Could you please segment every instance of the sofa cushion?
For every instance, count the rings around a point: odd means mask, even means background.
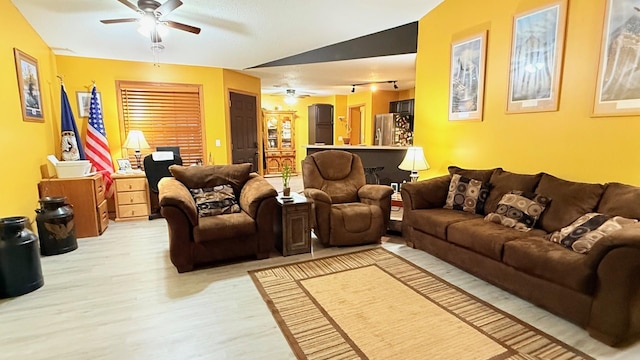
[[[469,178],[456,174],[454,174],[451,179],[447,196],[444,208],[447,209],[459,210],[476,214],[482,214],[484,207],[484,203],[488,195],[489,191],[488,185],[479,180]]]
[[[252,167],[252,163],[242,163],[244,164],[221,165],[191,166],[171,165],[169,169],[172,175],[181,182],[188,188],[206,188],[220,185],[229,184],[233,187],[236,196],[239,196],[240,190],[249,178]]]
[[[535,191],[536,193],[545,195],[553,200],[539,219],[539,227],[550,233],[568,225],[584,214],[591,212],[595,209],[604,190],[604,186],[600,184],[590,184],[563,180],[548,174],[544,173]]]
[[[515,190],[519,190],[525,192],[533,192],[542,177],[542,173],[531,175],[514,173],[500,169],[496,169],[493,173],[489,181],[491,188],[486,202],[485,203],[484,213],[488,214],[496,211],[499,202],[506,193]]]
[[[486,215],[485,220],[500,224],[504,226],[510,227],[523,232],[527,232],[531,230],[549,202],[550,199],[542,195],[517,190],[519,191],[512,191],[504,195],[498,205],[496,212],[490,213]]]
[[[222,185],[209,188],[205,188],[189,189],[195,201],[199,217],[203,217],[240,212],[240,208],[232,187],[229,185]]]
[[[466,212],[456,211],[440,208],[435,208],[431,209],[425,209],[413,210],[404,214],[403,222],[412,227],[423,232],[442,239],[446,239],[447,228],[452,224],[463,221],[481,218],[480,215],[473,214]]]
[[[504,248],[503,262],[507,265],[533,276],[539,277],[562,286],[587,294],[592,293],[595,287],[595,269],[589,266],[585,255],[574,252],[556,244],[546,241],[542,236],[516,239],[505,243]]]
[[[617,183],[608,183],[599,204],[597,211],[599,213],[616,216],[621,216],[627,218],[631,218],[640,219],[640,187]]]
[[[256,233],[257,229],[255,221],[246,213],[242,211],[238,213],[226,214],[215,216],[200,218],[198,226],[194,227],[193,236],[195,243],[201,243],[211,241],[219,241],[225,239],[245,237]]]
[[[453,175],[456,174],[469,178],[479,180],[485,183],[488,183],[492,176],[492,175],[496,169],[484,169],[480,170],[468,169],[464,169],[457,166],[449,166],[448,168],[449,174]]]
[[[548,235],[547,239],[551,241],[562,245],[576,252],[584,254],[589,252],[593,245],[599,240],[609,234],[621,229],[625,226],[639,222],[635,219],[630,219],[618,216],[614,216],[597,213],[588,213],[578,219],[571,224],[559,230]]]
[[[484,221],[483,218],[455,223],[450,225],[447,230],[447,241],[469,249],[498,261],[502,261],[503,245],[507,242],[525,236],[521,231],[491,222]],[[544,236],[546,233],[538,229],[533,229],[527,236]]]

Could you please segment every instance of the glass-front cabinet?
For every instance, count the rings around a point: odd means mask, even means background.
[[[263,114],[264,124],[264,153],[266,166],[265,170],[265,174],[280,173],[284,165],[287,163],[294,173],[295,171],[295,133],[294,129],[295,111],[276,111],[264,110]]]

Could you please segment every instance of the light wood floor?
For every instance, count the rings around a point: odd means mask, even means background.
[[[286,257],[274,253],[270,259],[250,261],[179,274],[169,261],[166,223],[164,219],[149,221],[111,223],[101,237],[79,239],[79,248],[71,253],[42,258],[45,286],[33,292],[14,299],[0,300],[0,359],[294,359],[293,354],[257,290],[247,274],[248,270],[343,253],[370,247],[336,248],[322,248],[315,243],[313,253]],[[406,247],[398,237],[391,237],[381,245],[475,295],[599,359],[637,359],[640,354],[640,342],[627,349],[613,349],[591,339],[585,331],[538,308],[467,274],[421,251]]]

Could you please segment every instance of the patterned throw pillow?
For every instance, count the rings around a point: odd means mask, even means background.
[[[547,239],[551,241],[562,245],[579,253],[585,254],[589,252],[593,245],[601,238],[628,225],[638,222],[636,219],[630,219],[619,216],[613,216],[596,213],[587,213],[576,220],[571,224],[563,228],[548,235]]]
[[[223,214],[227,214],[240,212],[240,209],[232,187],[228,185],[221,185],[209,188],[205,188],[189,189],[196,203],[199,217],[204,217]]]
[[[481,181],[464,177],[454,173],[451,180],[448,194],[444,208],[456,210],[460,210],[476,214],[482,213],[484,205],[489,193],[489,185],[485,184]]]
[[[548,197],[529,192],[517,191],[511,191],[502,197],[498,204],[496,211],[488,214],[484,220],[501,224],[505,226],[513,228],[520,231],[527,232],[532,229],[538,219],[550,201]]]

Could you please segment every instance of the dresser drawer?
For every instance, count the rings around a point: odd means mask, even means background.
[[[94,185],[96,196],[95,195],[96,200],[96,204],[101,204],[104,199],[105,201],[105,188],[103,178],[101,175],[95,179],[94,184]]]
[[[146,203],[144,204],[120,205],[118,207],[118,213],[120,218],[138,217],[147,216],[149,215],[148,207]]]
[[[99,232],[100,234],[104,232],[108,226],[109,222],[109,220],[108,205],[106,199],[102,201],[98,207],[98,214]]]
[[[133,178],[129,179],[116,179],[116,192],[129,191],[145,191],[147,187],[147,182],[146,178]]]
[[[120,192],[116,193],[117,198],[117,202],[119,205],[138,204],[146,204],[147,200],[147,195],[146,191],[127,191],[125,192]]]

